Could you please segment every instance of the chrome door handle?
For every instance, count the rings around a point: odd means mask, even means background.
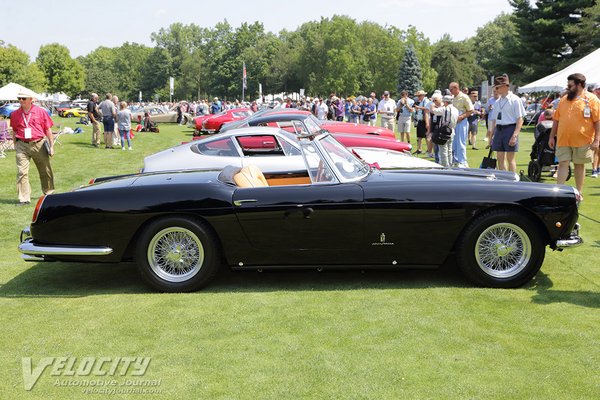
[[[240,206],[244,203],[257,202],[257,200],[255,199],[243,199],[239,200],[234,200],[233,203],[234,205],[239,207]]]

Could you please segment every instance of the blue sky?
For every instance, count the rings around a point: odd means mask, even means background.
[[[153,46],[149,35],[175,22],[194,23],[203,27],[213,27],[216,23],[225,19],[235,28],[244,22],[260,21],[267,31],[276,33],[283,29],[294,30],[302,23],[336,15],[347,15],[358,21],[368,20],[383,25],[393,25],[401,29],[413,25],[433,42],[439,39],[444,33],[448,33],[457,41],[474,35],[477,28],[492,20],[502,12],[511,12],[508,0],[372,0],[314,1],[264,0],[185,1],[151,0],[129,1],[102,0],[98,1],[10,0],[2,4],[2,28],[0,32],[0,39],[25,51],[34,59],[41,45],[58,42],[69,47],[72,57],[88,54],[99,46],[116,47],[127,41]]]

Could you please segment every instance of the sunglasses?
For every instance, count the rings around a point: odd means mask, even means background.
[[[19,102],[20,101],[24,101],[28,99],[27,97],[18,97]]]

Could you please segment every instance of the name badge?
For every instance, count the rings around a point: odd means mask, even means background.
[[[32,132],[31,128],[24,128],[24,138],[27,139],[31,139],[32,137]]]
[[[591,116],[591,110],[589,106],[585,106],[584,111],[584,118],[590,118]]]

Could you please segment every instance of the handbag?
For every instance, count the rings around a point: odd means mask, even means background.
[[[432,137],[432,142],[438,145],[444,145],[451,138],[452,134],[452,128],[450,128],[447,113],[447,109],[444,114],[444,119],[437,128],[433,130]]]
[[[490,149],[487,157],[484,157],[480,166],[480,168],[485,169],[496,169],[497,164],[497,160],[491,156],[493,151],[490,145]]]

